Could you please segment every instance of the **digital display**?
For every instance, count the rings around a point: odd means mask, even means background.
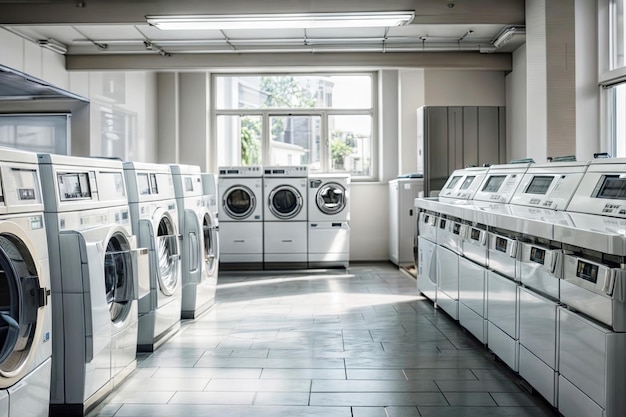
[[[82,199],[90,199],[92,196],[89,181],[89,174],[85,171],[80,173],[70,173],[58,174],[58,178],[59,194],[62,201]]]
[[[22,201],[34,202],[40,200],[38,193],[39,187],[39,181],[37,171],[33,170],[13,168],[11,172],[13,178],[17,189],[17,195],[19,200]]]
[[[618,175],[607,175],[602,178],[602,183],[599,188],[595,196],[597,198],[613,199],[626,200],[626,178],[622,178]]]
[[[545,195],[552,182],[554,178],[553,176],[534,176],[525,191],[525,193],[530,194]]]
[[[34,189],[32,188],[19,188],[18,191],[18,198],[23,201],[30,200],[35,200],[36,198],[36,194]]]
[[[141,195],[149,195],[150,193],[150,186],[148,174],[140,173],[141,174],[137,174],[137,183],[138,193]]]
[[[185,191],[189,191],[189,192],[193,191],[193,182],[191,177],[186,177],[184,178],[185,186]]]
[[[489,177],[486,183],[482,189],[483,192],[493,192],[491,193],[497,192],[504,181],[506,177],[506,175],[495,175]]]
[[[504,238],[500,237],[496,237],[495,248],[497,251],[506,253],[508,244],[508,240]]]
[[[459,189],[461,190],[465,190],[468,189],[473,182],[476,177],[474,176],[467,176],[461,185]]]
[[[427,213],[425,216],[424,214],[423,220],[424,218],[424,223],[428,223],[429,221],[430,217]]]
[[[472,228],[470,235],[470,237],[471,239],[476,241],[480,240],[480,236],[481,234],[479,229]]]
[[[449,182],[448,186],[445,188],[449,189],[452,189],[458,183],[461,178],[461,176],[453,176]]]
[[[597,283],[598,270],[599,270],[598,266],[593,264],[578,260],[576,276],[580,278],[593,283]]]
[[[543,249],[537,247],[533,247],[531,248],[530,259],[531,261],[539,264],[544,265],[545,261],[545,257],[546,251]]]

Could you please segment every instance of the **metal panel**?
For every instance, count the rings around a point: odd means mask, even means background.
[[[428,180],[425,189],[429,194],[434,190],[441,190],[450,173],[448,165],[448,157],[449,153],[448,142],[448,111],[446,107],[432,107],[427,109],[426,116],[426,129],[424,141],[424,150],[427,162],[425,166]]]
[[[462,303],[459,303],[459,323],[482,343],[485,344],[487,343],[487,321],[483,318],[470,309]]]
[[[495,354],[514,371],[518,371],[518,357],[519,347],[517,341],[504,332],[499,327],[488,321],[488,347]]]
[[[478,107],[478,148],[479,164],[482,165],[487,163],[492,165],[497,163],[500,161],[499,140],[500,136],[499,121],[499,109],[496,107]]]
[[[501,276],[494,272],[488,271],[487,313],[487,317],[490,322],[496,325],[511,337],[517,339],[517,325],[518,303],[517,284],[510,280]]]
[[[534,355],[520,343],[519,350],[519,374],[552,405],[556,407],[556,393],[557,389],[558,373],[552,368]]]
[[[478,147],[478,107],[463,107],[463,166],[479,166]]]
[[[498,107],[499,117],[499,163],[504,163],[507,161],[506,148],[506,107]]]
[[[486,269],[483,267],[461,257],[459,260],[459,301],[477,314],[483,319],[486,315],[485,291],[486,285]]]
[[[453,169],[463,168],[463,160],[463,111],[462,107],[448,107],[448,170],[449,168],[448,176]]]
[[[458,308],[459,264],[459,256],[450,250],[438,245],[436,250],[437,278],[437,304],[454,319],[458,319]]]
[[[436,287],[437,283],[436,268],[436,246],[434,243],[419,236],[418,241],[417,277],[417,289],[425,296],[433,301],[436,301]]]
[[[524,346],[531,352],[553,369],[557,369],[557,304],[526,289],[520,288],[519,297],[519,317],[520,325],[519,336],[520,344]]]

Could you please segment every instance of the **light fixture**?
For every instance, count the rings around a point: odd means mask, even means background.
[[[58,41],[55,40],[51,38],[47,38],[49,39],[38,40],[37,43],[42,47],[52,51],[63,55],[67,53],[67,46]]]
[[[405,25],[412,21],[415,15],[414,11],[398,11],[394,12],[361,12],[339,13],[307,13],[285,14],[252,14],[230,15],[198,15],[168,16],[146,16],[147,23],[163,30],[176,30],[263,29],[316,28],[369,27],[387,27]]]
[[[499,48],[503,46],[508,42],[510,42],[513,38],[523,36],[525,37],[526,32],[525,30],[525,26],[509,26],[511,27],[504,28],[495,38],[492,43],[495,48]]]

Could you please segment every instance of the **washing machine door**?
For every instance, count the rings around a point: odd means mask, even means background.
[[[161,292],[168,296],[173,295],[176,291],[180,284],[179,261],[180,263],[179,237],[174,223],[171,217],[167,213],[163,213],[158,222],[156,232],[156,246],[155,251],[157,263],[157,270],[159,287]]]
[[[219,226],[215,217],[211,213],[206,212],[203,217],[203,229],[205,274],[208,279],[215,278],[217,277],[217,271],[219,260]]]
[[[224,213],[232,219],[237,220],[244,220],[251,216],[254,212],[257,204],[255,195],[251,189],[243,185],[236,185],[226,190],[223,196],[223,200],[222,204]]]
[[[293,218],[299,214],[303,207],[303,198],[301,193],[294,187],[290,185],[282,185],[274,188],[270,193],[268,199],[268,206],[271,213],[279,219],[287,220]]]
[[[346,190],[342,185],[332,182],[324,184],[320,187],[316,194],[316,205],[321,212],[328,215],[332,215],[340,213],[347,206],[347,199]]]
[[[47,304],[50,293],[49,289],[41,287],[37,262],[38,257],[34,251],[33,247],[22,228],[11,222],[0,222],[0,388],[6,388],[18,382],[26,373],[30,364],[36,353],[36,349],[42,337],[43,317],[43,307]]]

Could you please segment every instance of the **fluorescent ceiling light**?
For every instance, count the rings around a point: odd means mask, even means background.
[[[344,13],[309,13],[287,14],[253,14],[231,15],[146,16],[147,23],[163,30],[256,29],[320,28],[365,27],[388,27],[408,24],[414,17],[414,11],[402,11],[398,12],[366,12]]]
[[[38,40],[37,43],[42,47],[57,53],[62,54],[66,54],[67,52],[67,46],[62,43],[51,38],[47,38],[49,39]]]
[[[521,36],[525,36],[526,32],[525,30],[525,26],[512,26],[504,29],[497,35],[493,42],[493,47],[499,48],[503,46],[510,41],[516,37]]]

